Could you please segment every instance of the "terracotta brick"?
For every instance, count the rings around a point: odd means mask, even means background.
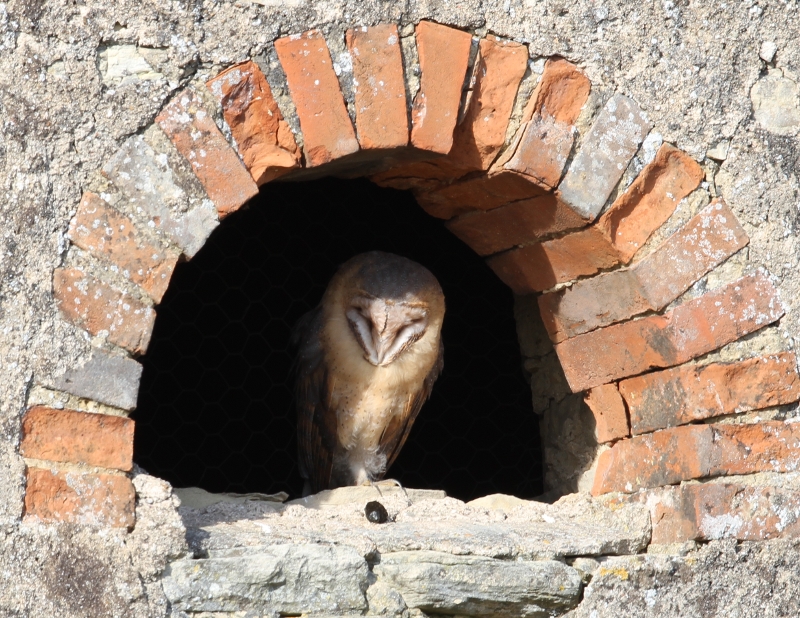
[[[691,425],[667,429],[619,441],[609,450],[600,455],[592,491],[594,495],[612,492],[632,492],[642,488],[651,488],[693,479],[769,471],[786,472],[795,470],[800,462],[800,428],[798,424],[776,421],[755,424],[725,425]]]
[[[753,358],[741,362],[700,366],[685,366],[647,374],[620,382],[619,389],[629,408],[633,434],[639,434],[713,417],[791,403],[800,400],[800,386],[794,353],[788,352],[774,356]]]
[[[652,316],[599,329],[556,344],[555,348],[571,389],[575,392],[641,373],[654,368],[664,368],[680,364],[734,341],[779,319],[784,313],[775,289],[764,275],[746,277],[694,300],[687,302],[660,316]]]
[[[160,301],[166,290],[180,254],[177,250],[158,246],[140,230],[136,226],[132,220],[115,209],[96,194],[87,192],[83,195],[76,214],[71,223],[68,234],[71,241],[79,247],[113,263],[121,269],[122,274],[143,288],[156,302]]]
[[[583,399],[594,415],[596,425],[595,433],[598,443],[605,443],[628,437],[630,433],[625,405],[616,384],[612,383],[590,389]]]
[[[22,440],[20,446],[20,454],[25,457],[60,462],[80,463],[130,472],[133,464],[134,421],[124,417],[87,413],[70,410],[58,410],[42,406],[35,406],[27,411],[22,422]]]
[[[499,208],[487,211],[475,211],[452,219],[446,223],[447,228],[456,235],[480,255],[488,255],[512,246],[522,244],[532,236],[563,231],[582,226],[585,222],[559,200],[556,194],[548,193],[536,197],[520,200]],[[497,256],[502,265],[503,261],[502,256]]]
[[[503,167],[531,176],[552,189],[558,185],[573,145],[575,134],[574,124],[589,95],[591,84],[588,78],[576,66],[561,58],[554,58],[547,61],[543,74],[526,110],[526,121],[519,129],[515,147],[511,149]]]
[[[559,187],[562,194],[562,199],[586,219],[595,220],[652,125],[635,101],[623,95],[616,94],[608,101],[583,141],[580,150],[573,159],[565,176]]]
[[[415,191],[416,201],[430,214],[438,218],[449,219],[457,215],[476,210],[491,210],[520,200],[538,197],[545,194],[546,190],[522,176],[512,172],[501,172],[493,175],[481,175],[471,179],[449,185],[434,191]]]
[[[774,487],[753,487],[724,483],[705,483],[662,488],[645,491],[630,497],[627,502],[641,503],[649,508],[653,527],[651,542],[657,544],[667,544],[691,540],[706,541],[724,539],[736,539],[740,541],[758,541],[779,538],[796,538],[800,533],[800,492]]]
[[[614,271],[574,283],[571,287],[540,296],[539,301],[542,318],[552,340],[557,343],[564,340],[648,311],[658,311],[674,300],[700,278],[747,244],[749,239],[731,211],[719,200],[709,205],[655,250],[632,268]]]
[[[24,505],[26,519],[36,519],[46,522],[61,522],[88,525],[132,528],[135,522],[135,490],[130,480],[126,476],[101,474],[85,474],[28,467],[26,472],[27,482]]]
[[[367,149],[394,148],[406,146],[409,140],[409,129],[403,65],[398,32],[395,24],[381,24],[369,28],[365,27],[348,30],[346,34],[346,42],[352,58],[358,138],[361,148]]]
[[[450,151],[453,141],[453,133],[458,119],[462,90],[468,66],[472,36],[468,33],[427,21],[421,21],[416,27],[416,39],[421,73],[419,90],[413,101],[411,142],[416,148],[446,154]]]
[[[662,225],[672,214],[680,201],[698,187],[704,176],[702,168],[688,155],[668,144],[664,144],[660,148],[653,161],[646,166],[630,186],[599,219],[597,225],[606,232],[610,240],[619,253],[621,263],[627,263],[645,243],[652,233]]]
[[[277,178],[301,166],[301,154],[289,125],[283,118],[264,75],[258,66],[251,60],[228,68],[205,84],[221,104],[225,119],[230,128],[242,159],[253,179],[259,186]]]
[[[322,33],[317,30],[311,30],[301,34],[282,38],[275,41],[275,49],[286,75],[288,86],[298,114],[303,135],[306,165],[311,168],[359,151],[359,145],[341,93],[338,80],[333,69],[330,53]]]
[[[96,336],[105,330],[109,342],[127,349],[135,354],[143,354],[146,350],[151,336],[155,318],[155,311],[131,296],[113,288],[78,269],[55,269],[53,281],[54,295],[61,311],[70,321]]]
[[[199,96],[192,88],[187,88],[175,97],[156,118],[156,122],[170,138],[178,150],[186,159],[222,218],[237,210],[246,202],[258,193],[258,188],[237,154],[230,146],[216,125],[211,115],[203,106]]]

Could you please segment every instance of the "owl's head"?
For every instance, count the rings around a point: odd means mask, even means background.
[[[387,366],[394,362],[418,341],[427,335],[434,335],[437,341],[444,312],[444,295],[438,282],[431,272],[416,262],[397,255],[376,251],[358,255],[344,263],[331,282],[329,289],[338,288],[336,309],[343,312],[353,336],[363,351],[365,360],[376,366]]]

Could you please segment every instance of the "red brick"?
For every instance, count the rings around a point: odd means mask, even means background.
[[[518,174],[511,172],[502,172],[492,175],[482,175],[446,186],[436,191],[415,191],[416,201],[430,214],[438,218],[449,219],[457,215],[476,210],[491,210],[520,200],[538,197],[545,194],[546,190]]]
[[[398,32],[395,24],[381,24],[369,28],[363,27],[346,31],[346,42],[352,58],[358,138],[361,148],[368,149],[393,148],[407,146],[409,139],[409,130],[403,65]]]
[[[552,340],[558,342],[648,311],[658,311],[674,300],[704,275],[747,244],[749,239],[731,211],[719,200],[709,205],[654,251],[630,269],[622,269],[577,282],[570,287],[540,297],[539,302],[542,318]]]
[[[526,110],[526,122],[520,127],[515,145],[511,150],[502,167],[525,174],[552,188],[558,185],[573,145],[575,134],[574,124],[589,95],[591,84],[588,78],[576,66],[561,58],[554,58],[547,61],[543,74]]]
[[[555,348],[571,389],[575,392],[641,373],[654,368],[664,368],[680,364],[718,348],[779,319],[784,313],[775,289],[764,275],[746,277],[715,291],[681,305],[661,316],[653,316],[610,326],[581,335],[556,344]]]
[[[662,225],[673,213],[678,203],[698,186],[704,177],[704,171],[690,156],[667,144],[663,144],[652,162],[646,166],[630,186],[598,221],[598,225],[607,235],[619,254],[621,263],[627,263],[645,243],[652,233]]]
[[[736,539],[742,541],[758,541],[779,538],[796,538],[800,533],[800,492],[772,487],[749,487],[735,484],[707,483],[686,485],[644,491],[629,498],[626,502],[641,503],[649,508],[653,527],[651,542],[655,544],[667,544],[691,540],[706,541],[722,539]]]
[[[152,332],[155,316],[155,310],[130,296],[84,273],[78,269],[55,269],[53,281],[54,295],[61,311],[71,322],[85,329],[94,336],[104,331],[108,333],[107,340],[111,343],[125,348],[135,354],[142,354],[146,351]]]
[[[582,226],[585,222],[559,200],[556,194],[548,193],[536,197],[520,200],[492,210],[471,212],[450,220],[445,226],[480,255],[488,255],[499,251],[507,247],[524,243],[530,236],[558,232]],[[498,260],[503,264],[503,257],[498,255]]]
[[[71,223],[68,235],[71,241],[79,247],[109,261],[119,267],[123,275],[142,287],[156,302],[160,301],[168,286],[171,276],[180,254],[177,250],[160,247],[142,233],[129,218],[115,209],[96,194],[88,192],[83,195],[76,215]]]
[[[70,410],[58,410],[42,406],[35,406],[27,411],[23,419],[22,428],[23,437],[20,446],[20,454],[25,457],[60,462],[82,463],[94,466],[130,471],[133,463],[133,451],[134,421],[124,417],[87,413]]]
[[[311,30],[301,34],[282,38],[275,41],[275,48],[286,75],[288,86],[297,111],[303,133],[304,149],[307,167],[318,166],[358,151],[359,145],[339,87],[339,83],[332,66],[329,50],[322,33],[317,30]]]
[[[605,443],[628,437],[630,433],[625,405],[616,384],[612,383],[593,388],[586,393],[584,400],[594,415],[595,421],[595,434],[598,443]]]
[[[591,221],[598,215],[652,125],[635,101],[621,94],[616,94],[608,101],[583,141],[579,151],[573,158],[567,172],[559,186],[564,201],[583,217]]]
[[[207,83],[208,88],[220,102],[226,122],[230,127],[243,161],[257,185],[262,185],[283,175],[300,166],[300,151],[288,123],[284,120],[262,71],[254,62],[249,61],[229,67]]]
[[[170,138],[178,150],[186,159],[222,218],[233,212],[258,193],[258,188],[242,162],[217,127],[211,115],[203,106],[200,97],[191,88],[187,88],[175,97],[156,118],[157,123]]]
[[[126,476],[101,474],[86,474],[27,467],[27,485],[25,497],[25,518],[49,522],[60,522],[89,525],[132,528],[135,522],[135,490],[130,480]]]
[[[619,389],[629,408],[633,434],[639,434],[708,418],[792,403],[800,399],[800,386],[794,353],[788,352],[774,356],[753,358],[741,362],[700,366],[685,366],[647,374],[620,382]]]
[[[413,101],[411,142],[416,148],[446,154],[450,151],[453,141],[453,133],[458,119],[462,90],[470,56],[471,34],[428,21],[421,21],[416,27],[416,39],[421,73],[419,90]]]

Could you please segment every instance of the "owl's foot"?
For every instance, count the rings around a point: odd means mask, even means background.
[[[394,479],[383,479],[379,481],[371,481],[369,484],[377,490],[381,497],[383,497],[380,487],[382,485],[396,486],[402,491],[406,498],[409,507],[412,503],[410,499],[406,490],[398,480]]]

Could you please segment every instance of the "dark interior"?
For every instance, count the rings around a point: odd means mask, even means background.
[[[267,184],[247,208],[227,218],[192,261],[179,265],[160,307],[149,352],[142,358],[144,370],[136,413],[135,461],[144,469],[178,486],[198,486],[213,492],[286,492],[297,498],[303,486],[297,468],[290,333],[298,317],[316,305],[337,266],[357,253],[376,249],[401,254],[422,263],[438,277],[448,302],[444,326],[445,366],[428,403],[423,408],[402,453],[387,475],[408,487],[445,489],[449,495],[465,500],[497,492],[532,498],[542,492],[542,461],[537,418],[532,409],[530,391],[523,375],[512,310],[512,294],[470,249],[446,230],[441,222],[423,213],[410,193],[380,188],[365,180],[324,179],[312,182]]]

